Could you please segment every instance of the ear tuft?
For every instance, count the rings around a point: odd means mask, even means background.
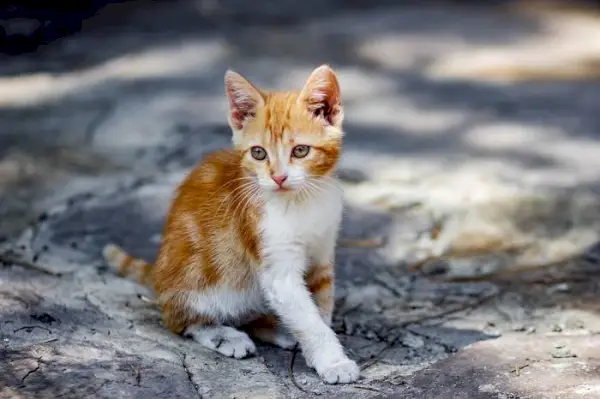
[[[343,120],[343,109],[339,84],[335,73],[329,65],[321,65],[311,73],[301,92],[300,99],[311,113],[317,118],[323,119],[328,124],[334,126],[340,126]]]
[[[229,105],[229,120],[231,127],[235,130],[241,130],[247,121],[255,117],[258,107],[264,104],[264,100],[259,90],[251,84],[248,80],[238,73],[228,69],[225,74],[225,87]]]

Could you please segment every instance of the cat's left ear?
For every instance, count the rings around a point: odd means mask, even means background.
[[[340,127],[343,120],[343,111],[340,88],[335,72],[327,65],[322,65],[314,70],[309,77],[302,90],[299,99],[315,117],[322,119],[331,126]]]

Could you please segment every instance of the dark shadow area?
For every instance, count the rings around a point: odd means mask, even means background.
[[[129,54],[180,43],[190,39],[219,36],[225,39],[238,55],[257,55],[253,49],[264,40],[268,45],[261,49],[262,55],[274,54],[279,57],[298,57],[298,48],[292,49],[285,42],[285,35],[279,38],[261,33],[264,29],[286,29],[303,26],[310,22],[342,17],[353,12],[382,13],[402,7],[417,7],[423,10],[421,18],[438,22],[424,25],[417,20],[390,18],[386,23],[369,26],[365,37],[389,32],[391,22],[397,33],[410,32],[434,36],[443,35],[475,41],[490,42],[514,39],[537,29],[535,22],[531,21],[531,26],[520,24],[495,30],[484,25],[470,24],[459,26],[444,21],[445,6],[462,7],[461,1],[439,2],[433,1],[431,9],[422,6],[426,3],[411,0],[398,2],[390,0],[380,1],[373,5],[358,1],[329,0],[325,2],[314,0],[299,2],[289,0],[281,1],[275,6],[268,2],[248,4],[232,0],[220,0],[215,2],[184,0],[169,1],[165,0],[91,0],[72,9],[34,6],[6,7],[4,20],[28,18],[32,20],[41,19],[40,28],[42,33],[33,34],[31,38],[13,39],[14,43],[4,46],[11,55],[4,58],[17,66],[3,65],[0,69],[1,76],[35,72],[58,73],[80,70]],[[357,62],[351,43],[346,43],[348,54],[340,51],[344,46],[342,34],[320,34],[319,48],[306,48],[305,53],[311,60],[315,58],[338,64]],[[111,45],[90,52],[89,48],[97,38],[111,39]],[[177,25],[156,23],[156,15],[161,15],[165,21],[177,20]],[[239,34],[241,29],[256,28],[256,35]],[[505,2],[492,2],[482,8],[495,7]],[[329,51],[332,41],[336,42],[336,52]],[[20,40],[32,42],[23,45]],[[283,38],[282,46],[276,45]],[[51,22],[44,24],[44,18]],[[55,24],[61,27],[53,29]]]

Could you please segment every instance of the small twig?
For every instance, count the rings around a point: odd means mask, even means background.
[[[366,390],[378,393],[382,393],[384,392],[376,388],[362,385],[353,385],[353,387],[359,389]]]
[[[384,241],[385,240],[381,237],[377,238],[369,239],[339,239],[339,246],[343,247],[364,248],[374,248],[382,246]]]
[[[0,263],[7,264],[11,264],[30,269],[35,270],[39,272],[57,277],[63,276],[61,272],[55,271],[39,265],[20,259],[14,257],[5,253],[0,255]]]
[[[516,365],[511,371],[511,373],[515,373],[515,374],[517,377],[520,376],[520,370],[521,370],[531,365],[528,363],[521,365]]]
[[[41,357],[40,357],[36,359],[36,366],[34,369],[30,370],[22,377],[21,382],[21,387],[24,387],[25,385],[25,380],[32,374],[36,372],[40,369],[40,365]]]
[[[397,342],[400,338],[400,336],[398,335],[384,345],[381,350],[380,350],[368,360],[363,363],[360,367],[361,370],[365,370],[371,367],[380,361],[381,358],[385,352],[393,347]]]
[[[288,368],[288,375],[291,381],[296,388],[305,393],[317,395],[321,394],[317,392],[311,392],[307,390],[298,383],[295,377],[294,372],[294,366],[296,358],[298,351],[298,344],[299,346],[298,342],[294,347],[292,351],[292,355]]]
[[[428,315],[401,323],[398,327],[402,329],[414,324],[420,324],[426,321],[443,317],[470,309],[476,308],[480,306],[484,303],[497,296],[503,291],[499,290],[492,294],[482,297],[475,301],[440,312],[432,315]],[[384,353],[393,347],[401,337],[400,335],[396,335],[392,340],[388,341],[382,349],[361,365],[361,370],[364,370],[376,364],[380,360]]]
[[[13,333],[19,332],[20,331],[29,329],[30,330],[37,328],[45,330],[49,333],[52,333],[52,331],[46,327],[34,325],[27,325],[29,326],[24,326],[14,330]]]

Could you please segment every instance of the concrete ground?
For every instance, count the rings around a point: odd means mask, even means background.
[[[176,2],[137,2],[111,6],[85,24],[82,33],[51,44],[34,54],[2,59],[0,66],[0,244],[4,264],[0,274],[0,398],[186,397],[225,398],[393,397],[404,398],[600,398],[600,200],[600,17],[590,11],[514,6],[502,8],[451,4],[380,2],[375,9],[359,2],[304,0],[240,4],[231,0],[183,0]],[[184,339],[170,335],[161,325],[149,291],[108,272],[99,253],[107,241],[117,241],[134,254],[153,259],[167,205],[174,188],[201,155],[229,144],[222,79],[226,67],[232,67],[261,86],[273,88],[299,87],[312,69],[326,61],[338,71],[345,101],[347,138],[340,171],[348,205],[338,252],[337,306],[334,326],[350,355],[364,366],[360,382],[343,386],[324,385],[299,355],[292,366],[292,352],[260,345],[259,356],[240,361],[224,358]]]

